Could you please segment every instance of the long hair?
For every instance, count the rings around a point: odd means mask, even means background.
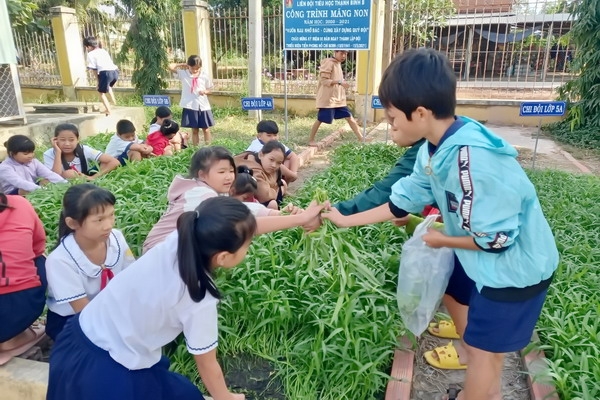
[[[74,150],[74,153],[77,158],[79,158],[81,166],[81,172],[86,175],[90,175],[88,167],[87,160],[85,156],[83,148],[79,142]],[[80,136],[78,129],[76,125],[68,123],[64,123],[56,126],[55,128],[54,137],[58,137],[59,134],[63,131],[72,131],[78,140]],[[61,159],[62,165],[64,170],[69,170],[71,165],[66,161],[63,153],[61,153]]]
[[[187,288],[192,300],[199,303],[206,295],[207,290],[214,298],[220,298],[219,292],[212,278],[213,267],[212,259],[217,253],[224,252],[234,253],[252,238],[256,231],[256,220],[247,207],[236,199],[225,197],[208,198],[198,206],[195,211],[182,213],[177,222],[178,239],[177,256],[180,276]]]
[[[245,165],[239,165],[237,168],[237,174],[231,188],[231,195],[235,196],[238,195],[248,194],[250,193],[254,196],[256,196],[258,187],[256,178],[254,178],[252,169],[249,168]]]
[[[229,150],[220,146],[209,146],[199,149],[192,157],[189,170],[188,178],[193,179],[198,178],[198,174],[201,170],[203,173],[207,173],[215,162],[222,160],[228,160],[234,170],[236,169],[233,157]]]
[[[69,217],[81,224],[91,214],[96,211],[101,211],[108,205],[115,205],[116,201],[115,197],[110,191],[89,183],[85,183],[72,186],[68,188],[63,197],[62,208],[59,219],[59,225],[58,229],[59,235],[58,241],[56,247],[60,244],[63,239],[74,231],[66,223],[66,218]]]

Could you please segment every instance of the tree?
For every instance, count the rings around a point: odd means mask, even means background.
[[[571,67],[575,74],[575,78],[561,87],[559,91],[560,97],[573,102],[569,110],[566,120],[571,130],[591,127],[598,137],[597,128],[600,124],[600,11],[600,0],[582,0],[574,4],[573,12],[577,19],[574,23],[571,32],[571,37],[577,48]]]

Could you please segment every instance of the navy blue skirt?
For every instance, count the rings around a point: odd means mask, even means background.
[[[204,129],[209,128],[215,125],[214,118],[211,110],[203,111],[193,110],[185,108],[182,111],[182,122],[181,127],[192,128],[200,128]]]
[[[105,400],[109,399],[130,400],[204,400],[203,396],[197,387],[190,381],[182,375],[169,371],[169,359],[163,356],[159,362],[150,368],[138,370],[130,370],[113,360],[108,352],[98,347],[87,338],[82,331],[79,322],[79,314],[68,321],[53,348],[50,358],[50,367],[47,400]]]

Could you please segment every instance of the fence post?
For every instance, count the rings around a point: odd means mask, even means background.
[[[385,0],[373,0],[372,5],[370,40],[370,51],[357,51],[355,107],[355,113],[359,119],[364,120],[366,108],[366,119],[369,123],[375,120],[375,111],[370,107],[371,95],[377,92],[382,73],[383,46],[384,30],[384,22]],[[365,107],[365,102],[367,102],[367,106]]]
[[[385,70],[391,61],[395,57],[392,53],[393,32],[394,16],[393,4],[394,0],[385,0],[384,11],[384,18],[383,22],[384,26],[382,49],[382,75]]]
[[[212,79],[213,77],[213,67],[210,28],[210,18],[209,5],[206,1],[196,0],[183,0],[182,4],[183,6],[182,17],[183,23],[184,43],[186,58],[194,54],[201,57],[204,72]]]
[[[248,93],[250,97],[262,97],[262,66],[263,44],[262,15],[263,11],[262,6],[262,0],[249,1],[249,53],[248,76]],[[261,120],[261,110],[249,111],[249,117]]]
[[[88,86],[86,67],[86,62],[84,56],[82,40],[80,34],[78,21],[74,9],[62,6],[50,7],[52,29],[55,43],[57,62],[60,74],[64,96],[69,100],[73,101],[77,99],[76,88],[79,87]]]

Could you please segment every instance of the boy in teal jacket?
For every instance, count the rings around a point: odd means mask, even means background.
[[[407,50],[392,62],[384,74],[380,86],[379,95],[392,126],[392,138],[397,145],[405,146],[422,138],[427,140],[418,152],[413,173],[395,183],[388,203],[361,213],[346,217],[333,207],[322,216],[343,227],[375,223],[400,218],[408,222],[408,213],[420,212],[426,204],[437,203],[444,219],[445,232],[430,229],[422,238],[432,248],[449,247],[455,250],[455,266],[443,300],[463,341],[464,351],[459,360],[449,347],[426,353],[426,358],[432,365],[450,363],[459,368],[468,365],[463,391],[457,395],[459,400],[501,400],[501,377],[505,353],[519,350],[528,345],[558,263],[558,253],[553,235],[542,211],[535,189],[516,159],[517,152],[505,141],[474,120],[455,116],[456,98],[456,76],[446,56],[432,49]]]

